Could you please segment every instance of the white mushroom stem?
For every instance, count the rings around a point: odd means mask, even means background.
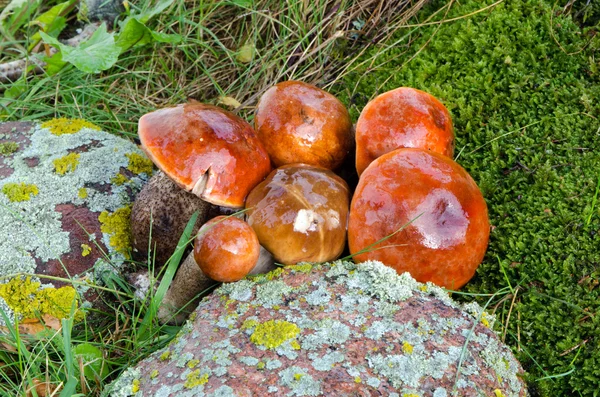
[[[201,297],[200,294],[204,291],[219,283],[207,277],[201,270],[194,258],[194,254],[192,251],[180,266],[171,284],[164,297],[157,314],[159,321],[163,324],[167,323],[172,324],[182,324],[197,306]],[[268,272],[276,268],[273,257],[266,249],[261,246],[258,260],[256,265],[248,275],[254,275]]]

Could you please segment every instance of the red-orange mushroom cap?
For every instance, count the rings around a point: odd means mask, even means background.
[[[410,87],[401,87],[379,95],[367,104],[361,113],[356,125],[356,168],[359,176],[372,161],[384,154],[399,148],[407,147],[426,149],[452,158],[454,149],[454,137],[452,121],[449,112],[442,103],[433,96],[425,92]]]
[[[215,281],[224,282],[230,282],[237,281],[245,277],[255,266],[259,258],[260,246],[258,239],[254,231],[246,222],[234,217],[218,216],[204,224],[200,229],[194,245],[194,259],[204,274]]]
[[[279,263],[290,265],[302,262],[324,262],[337,259],[345,247],[349,202],[349,190],[345,181],[328,169],[301,164],[289,164],[276,169],[262,182],[253,189],[246,201],[248,223],[255,231],[262,246],[270,252]]]
[[[142,147],[152,161],[181,187],[195,194],[204,200],[216,205],[241,208],[249,191],[267,176],[271,169],[268,154],[252,128],[247,122],[237,116],[218,107],[197,103],[190,103],[175,107],[162,109],[144,115],[139,121],[138,131]]]
[[[303,163],[330,169],[334,169],[340,166],[354,144],[350,116],[345,106],[333,95],[315,86],[299,81],[284,81],[270,88],[262,95],[257,106],[255,117],[255,128],[259,137],[265,146],[275,167],[295,163]]]
[[[421,149],[405,149],[395,150],[376,159],[364,172],[360,179],[351,203],[348,233],[349,248],[352,255],[364,250],[368,251],[354,256],[354,261],[378,260],[395,269],[399,273],[408,272],[419,282],[430,282],[451,289],[459,289],[472,278],[486,251],[489,235],[489,224],[486,203],[476,183],[464,169],[451,159],[439,154]],[[380,243],[374,244],[389,235],[393,236]]]

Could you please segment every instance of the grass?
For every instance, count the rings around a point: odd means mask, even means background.
[[[502,324],[500,331],[529,373],[532,394],[543,396],[593,396],[600,388],[599,339],[597,335],[600,294],[598,287],[600,258],[597,248],[597,234],[600,227],[600,212],[597,204],[600,152],[597,138],[600,125],[598,57],[600,42],[593,26],[582,29],[553,1],[534,0],[436,2],[419,14],[422,29],[415,31],[413,25],[397,31],[394,48],[385,43],[370,48],[335,89],[351,107],[354,118],[371,97],[398,86],[410,86],[428,91],[442,100],[452,113],[457,139],[457,160],[477,181],[486,199],[493,228],[487,254],[475,277],[464,290],[483,302],[484,297],[508,286],[512,290],[489,304]]]

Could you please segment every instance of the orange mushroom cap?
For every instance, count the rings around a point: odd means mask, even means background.
[[[201,228],[195,240],[194,251],[194,259],[204,274],[215,281],[224,282],[230,282],[237,281],[245,277],[255,266],[259,258],[260,246],[257,236],[251,227],[243,221],[234,217],[218,216],[205,223]]]
[[[393,268],[399,273],[407,271],[419,282],[430,282],[451,289],[459,289],[472,278],[486,251],[489,235],[489,224],[486,203],[476,183],[462,167],[452,160],[439,154],[421,149],[409,149],[405,148],[390,152],[373,161],[361,177],[351,203],[348,233],[350,253],[355,254],[364,249],[368,251],[355,256],[354,261],[378,260]],[[374,245],[378,241],[393,234],[389,239]]]
[[[144,115],[139,121],[138,129],[142,147],[152,161],[180,186],[212,204],[230,207],[243,207],[245,199],[250,190],[266,177],[271,170],[270,161],[267,153],[250,125],[239,117],[218,107],[197,103],[191,103],[169,108],[161,109]]]
[[[441,102],[431,95],[417,89],[406,87],[401,87],[381,94],[367,104],[359,116],[356,127],[356,169],[360,176],[371,162],[380,156],[393,150],[404,147],[420,148],[429,150],[452,158],[454,149],[454,135],[451,117],[449,112]]]
[[[304,262],[326,262],[338,258],[345,246],[349,203],[349,191],[346,182],[329,170],[302,164],[289,164],[275,170],[249,194],[246,203],[248,210],[247,222],[255,231],[262,246],[272,253],[276,261],[288,265]]]
[[[338,168],[353,146],[352,124],[347,109],[337,98],[327,92],[309,84],[297,81],[286,81],[271,87],[260,97],[255,116],[255,129],[276,167],[293,163],[303,163],[330,169]]]

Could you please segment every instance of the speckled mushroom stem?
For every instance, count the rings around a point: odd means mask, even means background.
[[[178,325],[183,323],[197,306],[201,297],[203,297],[198,294],[219,283],[205,276],[195,261],[193,252],[191,252],[180,266],[167,292],[164,297],[157,314],[159,321],[163,324],[167,323]],[[260,251],[259,258],[256,265],[248,275],[252,275],[266,273],[276,268],[273,257],[270,252],[261,246]]]

